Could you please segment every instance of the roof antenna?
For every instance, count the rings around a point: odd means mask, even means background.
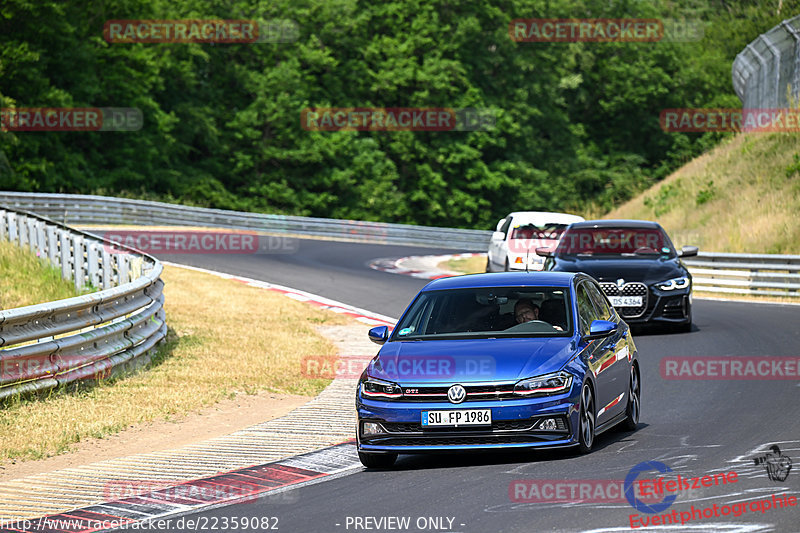
[[[529,259],[530,247],[530,243],[526,249],[525,269],[526,273],[529,273]]]

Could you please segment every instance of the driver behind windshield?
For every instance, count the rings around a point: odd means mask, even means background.
[[[521,299],[515,304],[514,315],[518,324],[535,320],[538,320],[539,314],[539,307],[529,299]]]

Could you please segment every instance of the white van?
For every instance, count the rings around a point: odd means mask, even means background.
[[[512,212],[506,217],[498,221],[489,246],[486,272],[525,270],[542,270],[544,258],[536,254],[535,249],[539,247],[554,247],[566,227],[571,223],[585,221],[583,217],[569,214],[546,212]]]

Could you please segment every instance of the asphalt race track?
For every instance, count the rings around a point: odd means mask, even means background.
[[[642,366],[642,415],[639,429],[634,434],[613,430],[596,439],[594,452],[584,457],[568,450],[499,454],[401,456],[393,471],[350,470],[351,474],[292,490],[295,494],[280,504],[268,499],[208,510],[193,517],[278,517],[278,531],[297,533],[360,531],[455,531],[459,532],[630,531],[629,515],[652,516],[635,510],[627,501],[603,502],[548,501],[528,502],[512,500],[515,480],[623,480],[634,466],[645,461],[660,461],[679,474],[692,477],[736,470],[738,482],[680,493],[674,505],[661,513],[753,501],[777,495],[800,496],[800,387],[797,380],[663,380],[658,367],[664,356],[798,356],[800,343],[800,306],[694,300],[694,328],[691,333],[642,332],[635,336]],[[296,255],[158,255],[162,259],[259,279],[307,291],[397,318],[425,280],[368,269],[367,262],[375,258],[444,253],[448,250],[325,241],[303,240]],[[753,510],[744,513],[668,526],[651,525],[643,531],[800,532],[800,507]],[[795,462],[785,481],[774,481],[753,461],[775,444]],[[398,527],[398,522],[357,521],[355,517],[409,517],[409,527]]]

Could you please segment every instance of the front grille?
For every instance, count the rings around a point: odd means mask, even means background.
[[[631,282],[624,284],[620,289],[615,283],[607,282],[600,283],[602,289],[607,296],[643,296],[642,305],[637,307],[618,307],[617,309],[624,318],[636,318],[644,314],[647,308],[649,292],[647,287],[644,283],[638,282]]]
[[[380,424],[389,432],[394,433],[414,433],[422,431],[420,423],[402,423],[388,422],[384,422]]]
[[[521,420],[517,421],[494,421],[491,426],[469,426],[449,427],[426,427],[424,431],[420,423],[393,423],[387,422],[381,424],[388,432],[395,433],[414,433],[444,431],[467,431],[471,432],[478,431],[500,431],[523,430],[531,429],[536,421],[528,420]]]
[[[453,427],[430,427],[423,429],[420,423],[381,422],[381,424],[389,433],[413,433],[460,432],[472,432],[519,431],[534,430],[534,428],[542,418],[532,418],[534,419],[516,420],[507,420],[493,421],[491,427],[485,426],[461,426],[457,428]],[[567,427],[565,419],[560,417],[551,417],[556,419],[556,429],[551,431],[565,431]]]
[[[471,385],[465,384],[464,387],[467,394],[463,404],[472,401],[481,401],[501,399],[519,398],[513,395],[514,384],[480,385]],[[451,404],[447,397],[447,392],[450,386],[435,386],[429,387],[403,388],[404,394],[400,401],[415,402],[440,402]],[[417,391],[412,393],[410,390]]]

